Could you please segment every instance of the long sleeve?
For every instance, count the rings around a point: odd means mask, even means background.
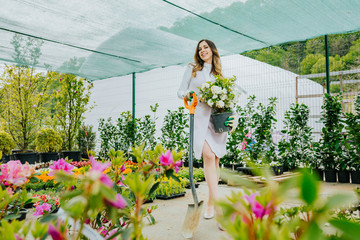
[[[177,94],[180,99],[183,99],[188,92],[190,83],[192,76],[192,71],[193,67],[189,64],[186,68],[185,73],[184,71],[183,79],[179,88]]]

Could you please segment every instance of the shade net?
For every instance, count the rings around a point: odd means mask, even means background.
[[[182,64],[192,61],[195,47],[199,40],[205,38],[215,42],[222,56],[239,53],[287,42],[308,39],[326,34],[360,31],[360,0],[239,0],[169,0],[135,0],[131,1],[119,0],[56,1],[52,0],[14,0],[10,1],[0,0],[0,61],[9,64],[17,63],[33,65],[38,68],[49,69],[85,77],[92,81],[146,71],[156,68]],[[19,56],[15,50],[31,48],[29,51],[21,51],[25,56]]]

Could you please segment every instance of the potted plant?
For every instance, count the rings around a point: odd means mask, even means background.
[[[81,152],[81,157],[84,158],[88,159],[88,152],[95,149],[96,143],[95,145],[96,134],[93,130],[93,126],[89,125],[84,125],[82,126],[81,126],[78,132],[77,139],[78,145]]]
[[[215,131],[219,133],[229,131],[231,128],[225,125],[225,121],[227,121],[230,116],[233,115],[232,109],[234,108],[236,103],[238,94],[235,88],[236,77],[234,76],[231,78],[225,78],[217,74],[214,81],[210,81],[203,83],[199,89],[199,101],[206,103],[210,107],[214,109],[214,111],[211,116],[214,126]]]
[[[71,74],[57,74],[59,73],[51,73],[53,79],[58,79],[59,86],[58,90],[53,91],[53,98],[55,103],[52,110],[54,111],[54,119],[52,119],[54,125],[58,126],[59,131],[63,139],[63,148],[62,155],[65,159],[67,157],[76,161],[81,161],[81,151],[76,150],[76,138],[84,117],[84,113],[89,109],[88,105],[90,97],[90,90],[93,86],[93,84],[87,80]]]
[[[33,162],[37,160],[37,154],[33,152],[29,151],[31,143],[33,142],[37,131],[41,122],[44,118],[46,109],[46,102],[48,98],[47,92],[51,79],[42,73],[37,73],[33,67],[38,64],[38,60],[41,55],[40,48],[42,44],[42,40],[36,40],[32,38],[28,38],[15,34],[11,42],[14,47],[14,62],[17,64],[13,66],[5,65],[3,73],[0,83],[0,107],[3,111],[0,111],[0,118],[5,119],[3,129],[10,134],[17,146],[24,155],[20,154],[14,157],[24,162]]]
[[[281,131],[282,137],[278,145],[279,149],[279,154],[281,158],[284,165],[290,169],[294,169],[302,165],[301,167],[310,167],[311,163],[313,159],[314,153],[311,147],[311,143],[313,139],[312,134],[312,129],[308,125],[309,115],[310,109],[304,104],[300,104],[296,103],[291,105],[289,111],[286,111],[284,119],[284,130]]]
[[[56,130],[49,128],[42,128],[37,132],[35,140],[36,149],[40,154],[40,158],[41,162],[48,162],[52,160],[58,160],[59,158],[59,153],[58,153],[61,149],[63,141],[60,135]]]
[[[355,113],[346,113],[344,117],[344,121],[346,126],[345,129],[347,130],[346,139],[344,142],[345,148],[345,157],[349,164],[351,177],[351,182],[356,184],[360,184],[360,93],[356,98],[354,102],[355,109]]]
[[[4,131],[0,131],[0,151],[2,155],[2,159],[0,156],[0,160],[5,163],[10,160],[10,156],[11,150],[12,149],[15,147],[15,144],[13,140],[10,135]]]
[[[341,101],[340,103],[341,96],[333,96],[329,94],[325,94],[325,101],[322,107],[322,117],[321,119],[324,123],[324,127],[322,128],[323,138],[321,139],[319,147],[322,163],[324,167],[325,181],[330,182],[336,182],[336,167],[338,163],[342,157],[343,151],[342,145],[343,141],[342,131],[344,126],[341,122],[342,110]]]

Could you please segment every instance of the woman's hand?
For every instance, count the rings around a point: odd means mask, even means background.
[[[226,122],[225,120],[225,126],[228,126],[232,128],[230,130],[229,133],[230,134],[234,132],[238,125],[238,118],[239,118],[237,114],[230,116]]]

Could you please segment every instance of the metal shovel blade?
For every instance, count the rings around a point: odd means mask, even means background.
[[[184,224],[182,230],[182,236],[187,239],[190,238],[192,238],[193,234],[196,230],[199,224],[199,222],[202,210],[203,205],[203,201],[200,201],[198,205],[194,204],[188,204],[188,208],[185,219]]]

